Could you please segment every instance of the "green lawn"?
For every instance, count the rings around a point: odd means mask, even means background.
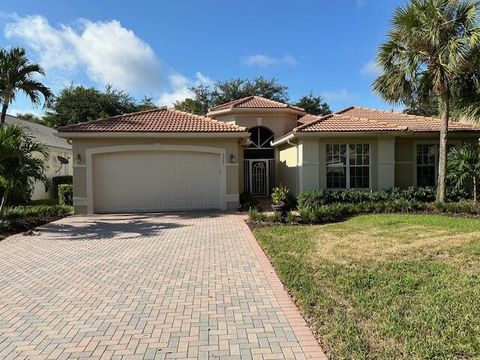
[[[270,258],[278,274],[318,334],[324,347],[332,358],[367,359],[460,359],[480,358],[480,220],[432,215],[413,215],[379,214],[355,217],[345,222],[316,226],[279,226],[256,228],[254,234]]]

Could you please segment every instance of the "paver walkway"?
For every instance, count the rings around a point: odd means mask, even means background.
[[[0,242],[0,359],[21,358],[25,359],[102,358],[149,359],[175,358],[210,359],[283,359],[324,358],[323,353],[278,280],[266,258],[239,215],[231,214],[200,214],[136,215],[110,215],[91,217],[71,217],[45,226],[38,236],[14,236]]]

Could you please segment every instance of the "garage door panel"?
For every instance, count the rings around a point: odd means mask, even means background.
[[[221,209],[221,170],[220,156],[216,154],[178,151],[150,151],[146,152],[129,152],[93,155],[93,178],[94,212],[137,212],[178,210]]]

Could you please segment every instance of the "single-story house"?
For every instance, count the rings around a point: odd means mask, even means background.
[[[52,178],[57,176],[72,175],[73,171],[72,162],[72,145],[65,139],[56,136],[57,132],[56,130],[46,126],[28,121],[7,114],[5,121],[6,124],[12,124],[17,125],[23,128],[24,132],[30,136],[38,142],[47,146],[49,158],[46,169],[46,176],[50,185],[52,182]],[[36,182],[31,195],[31,200],[39,200],[48,199],[54,197],[51,185],[48,189],[42,182]],[[59,160],[59,156],[64,159],[68,160],[69,164],[64,164]]]
[[[281,183],[289,187],[294,194],[311,189],[348,189],[382,190],[398,187],[436,185],[437,149],[441,121],[437,119],[369,109],[361,107],[353,107],[325,116],[308,115],[302,108],[256,96],[251,96],[211,108],[206,116],[199,116],[172,109],[162,108],[124,115],[58,128],[59,136],[73,141],[74,173],[74,204],[76,213],[143,212],[177,210],[217,209],[224,210],[237,208],[240,193],[246,191],[258,197],[268,196],[274,186]],[[469,141],[476,142],[480,136],[480,127],[469,123],[451,122],[449,140],[453,145]]]

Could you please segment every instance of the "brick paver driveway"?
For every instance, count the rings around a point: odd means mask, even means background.
[[[175,358],[264,359],[322,357],[321,350],[278,281],[265,257],[251,236],[240,215],[218,214],[173,214],[156,216],[130,215],[67,218],[44,227],[39,236],[15,236],[0,242],[0,358],[133,358]]]

